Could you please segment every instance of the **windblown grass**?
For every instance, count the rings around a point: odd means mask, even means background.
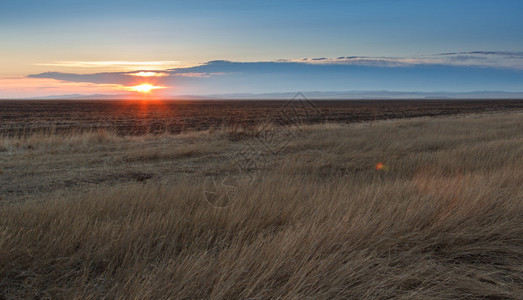
[[[79,161],[71,169],[79,175],[86,152],[93,158],[109,153],[116,159],[113,168],[159,166],[171,162],[174,167],[145,182],[119,182],[82,193],[66,189],[63,193],[35,195],[37,200],[6,204],[0,207],[0,298],[86,298],[263,299],[267,298],[304,299],[350,298],[357,299],[412,298],[417,299],[478,298],[518,299],[523,292],[523,113],[512,113],[435,119],[420,119],[376,122],[372,124],[307,126],[277,155],[272,157],[266,168],[259,170],[254,182],[237,181],[238,194],[228,206],[219,209],[205,201],[203,175],[234,150],[234,143],[254,142],[248,138],[232,143],[225,134],[204,132],[192,135],[131,138],[106,135],[60,137],[48,136],[2,141],[3,155],[11,160],[2,177],[14,173],[18,162],[25,162],[27,153],[36,153],[32,163],[51,160],[66,146]],[[184,164],[200,166],[204,170],[183,176],[175,171]],[[387,166],[379,171],[374,168],[379,161]]]

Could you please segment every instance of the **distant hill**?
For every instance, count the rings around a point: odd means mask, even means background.
[[[330,92],[311,91],[302,93],[309,99],[523,99],[523,92],[484,91],[460,92],[412,92],[390,91],[358,91]],[[286,92],[282,93],[268,93],[256,94],[244,93],[222,94],[216,94],[208,95],[213,98],[224,99],[290,99],[297,93],[293,92]]]

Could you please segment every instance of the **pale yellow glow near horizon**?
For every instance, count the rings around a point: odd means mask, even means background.
[[[4,78],[0,78],[0,99],[11,99],[27,97],[31,97],[50,96],[54,95],[58,96],[70,94],[101,94],[114,95],[121,91],[146,93],[150,93],[154,90],[161,89],[166,89],[170,87],[156,85],[153,83],[143,83],[133,86],[127,86],[120,84],[99,84],[83,82],[66,82],[54,79],[18,77]]]
[[[83,82],[66,82],[53,79],[39,78],[16,77],[2,78],[0,76],[0,99],[4,99],[26,97],[35,97],[55,95],[78,94],[113,94],[126,90],[124,85],[118,84],[99,84]]]

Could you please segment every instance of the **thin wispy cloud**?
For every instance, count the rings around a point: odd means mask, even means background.
[[[105,68],[110,67],[125,70],[162,70],[170,68],[179,67],[183,64],[179,61],[56,61],[54,62],[38,63],[35,65],[44,66],[60,67],[83,68]]]
[[[467,52],[453,52],[436,54],[441,56],[456,55],[497,55],[501,56],[518,57],[523,57],[523,51],[516,51],[512,52],[508,51],[471,51]]]
[[[112,84],[131,85],[137,81],[136,77],[126,73],[104,73],[82,74],[69,73],[55,72],[43,72],[45,73],[34,74],[26,76],[29,78],[42,78],[53,79],[62,81],[67,82],[86,82],[98,84]]]
[[[523,52],[491,51],[471,51],[469,52],[451,52],[425,56],[405,57],[380,57],[358,56],[345,56],[334,58],[309,58],[290,60],[281,60],[284,61],[302,62],[314,64],[348,64],[374,66],[396,67],[425,64],[430,65],[468,66],[473,67],[503,68],[523,70]]]
[[[224,75],[227,73],[219,72],[209,73],[201,72],[203,73],[193,72],[173,72],[169,75],[171,76],[180,77],[188,77],[199,78],[216,76],[220,75]]]

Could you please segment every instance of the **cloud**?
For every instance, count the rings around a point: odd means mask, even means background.
[[[204,73],[192,72],[174,72],[170,74],[170,76],[189,77],[200,78],[204,77],[208,77],[220,75],[224,75],[227,73],[219,72],[212,73],[208,73],[202,72]]]
[[[523,70],[523,52],[493,51],[470,51],[468,52],[444,53],[434,55],[435,61],[443,64],[454,65],[476,66],[479,67],[503,68],[510,69]]]
[[[335,58],[306,58],[290,61],[299,62],[325,64],[345,64],[388,67],[397,67],[417,65],[439,65],[500,68],[523,70],[523,52],[493,51],[471,51],[469,52],[449,52],[432,55],[409,57],[377,57],[355,56],[343,56]]]
[[[335,58],[306,58],[292,61],[296,62],[300,62],[312,64],[328,64],[353,65],[383,67],[388,67],[392,68],[397,67],[403,67],[419,65],[443,65],[456,66],[456,65],[476,67],[507,67],[507,65],[495,64],[498,62],[493,62],[485,63],[486,59],[474,56],[469,57],[469,59],[475,58],[468,63],[458,63],[455,61],[466,61],[463,56],[451,56],[443,58],[435,56],[400,57],[378,57],[356,56],[343,56]],[[520,62],[521,66],[519,67],[523,68],[523,62]],[[514,64],[509,66],[514,67]]]
[[[212,71],[212,69],[220,70],[224,66],[229,64],[229,62],[223,61],[215,61],[200,66],[172,69],[154,70],[138,70],[122,72],[106,72],[86,74],[82,74],[58,72],[47,72],[36,74],[27,75],[26,77],[32,79],[52,79],[64,82],[85,83],[102,85],[107,84],[117,85],[123,88],[137,86],[143,84],[149,84],[157,86],[173,87],[182,83],[189,85],[200,79],[226,75],[226,72]],[[201,69],[209,69],[209,71],[201,71]]]
[[[195,66],[171,68],[156,70],[136,70],[121,72],[105,72],[86,74],[51,72],[28,75],[29,78],[55,79],[64,82],[81,82],[93,84],[112,84],[126,87],[147,84],[167,87],[176,93],[194,93],[265,92],[303,90],[335,90],[368,89],[438,90],[483,89],[520,91],[523,77],[523,54],[515,52],[473,51],[471,52],[441,53],[433,55],[410,57],[341,56],[334,58],[281,59],[274,61],[242,62],[223,60],[216,60]],[[138,74],[147,75],[155,73],[163,76],[134,76]]]
[[[52,79],[69,82],[85,82],[99,84],[113,84],[130,85],[136,82],[136,77],[126,73],[104,73],[82,74],[67,73],[55,72],[44,72],[44,73],[28,75],[27,77],[32,78],[41,78]]]
[[[410,65],[414,64],[418,64],[431,63],[425,60],[408,58],[373,57],[357,56],[341,56],[343,57],[331,58],[305,58],[293,61],[298,62],[317,64],[334,64],[357,65],[367,66],[390,67],[397,67]]]
[[[73,68],[110,68],[114,70],[161,70],[176,67],[181,65],[181,61],[54,61],[56,62],[41,63],[35,64],[42,66],[64,67]]]
[[[523,57],[523,52],[519,52],[515,51],[516,52],[504,51],[471,51],[469,52],[454,52],[435,54],[438,55],[442,56],[455,55],[496,55],[500,56],[517,57]]]

